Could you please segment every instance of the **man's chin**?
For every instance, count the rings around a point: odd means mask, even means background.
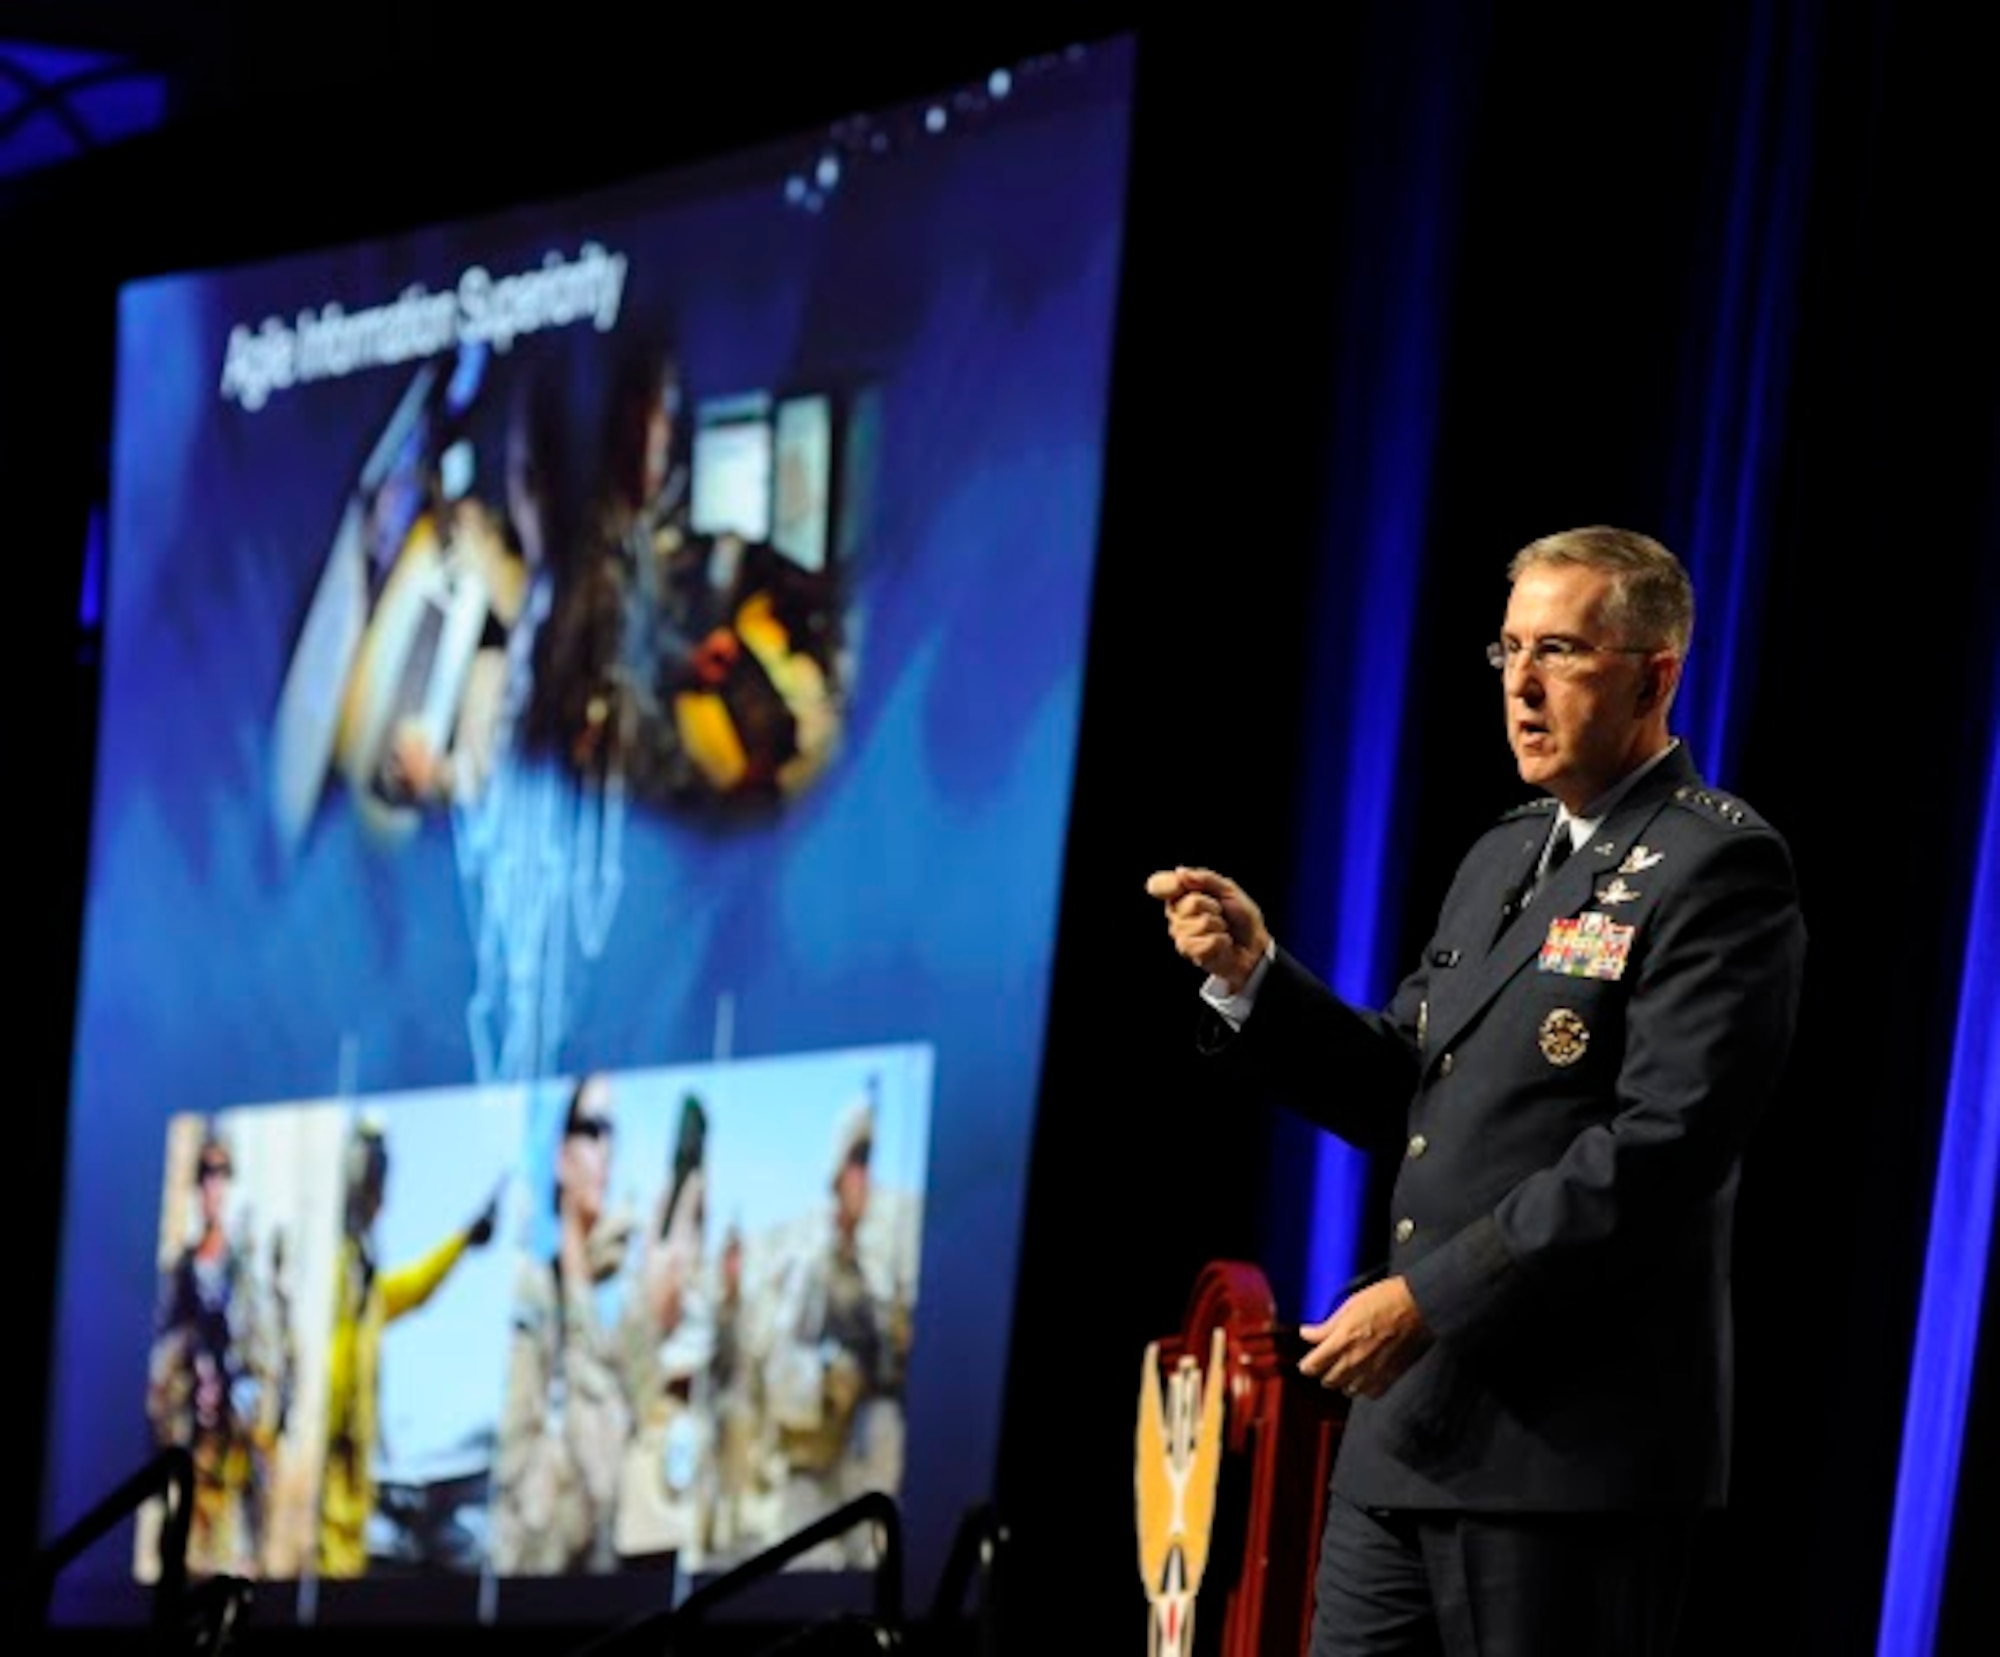
[[[1556,769],[1546,756],[1517,751],[1516,755],[1517,771],[1523,783],[1533,787],[1544,788]]]

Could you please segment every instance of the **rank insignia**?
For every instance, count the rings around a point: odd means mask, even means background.
[[[1632,902],[1642,895],[1638,890],[1629,886],[1620,875],[1615,877],[1596,894],[1597,901],[1610,905]]]
[[[1664,855],[1641,844],[1635,846],[1616,870],[1619,875],[1639,873],[1654,867],[1663,860]]]
[[[1601,912],[1588,911],[1578,916],[1559,918],[1551,922],[1538,961],[1539,970],[1562,975],[1614,980],[1623,976],[1635,930],[1633,925],[1620,925]]]
[[[1565,1066],[1575,1063],[1583,1055],[1589,1039],[1588,1029],[1581,1017],[1569,1008],[1558,1008],[1551,1011],[1542,1022],[1538,1038],[1542,1053],[1551,1064]]]

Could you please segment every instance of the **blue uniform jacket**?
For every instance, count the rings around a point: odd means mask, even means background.
[[[1642,780],[1523,912],[1512,910],[1551,827],[1552,799],[1511,811],[1474,845],[1455,875],[1422,958],[1381,1013],[1350,1007],[1280,949],[1240,1034],[1205,1011],[1202,1047],[1264,1080],[1293,1109],[1357,1144],[1396,1157],[1386,1270],[1405,1277],[1435,1341],[1382,1398],[1356,1400],[1337,1455],[1334,1488],[1361,1505],[1494,1512],[1697,1508],[1721,1503],[1727,1491],[1732,1400],[1730,1254],[1741,1152],[1780,1080],[1796,1023],[1806,939],[1788,846],[1749,806],[1705,788],[1678,747]]]

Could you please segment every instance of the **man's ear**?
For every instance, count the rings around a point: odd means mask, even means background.
[[[1638,693],[1637,708],[1639,712],[1652,712],[1669,701],[1678,678],[1679,667],[1678,660],[1656,656],[1648,660]]]

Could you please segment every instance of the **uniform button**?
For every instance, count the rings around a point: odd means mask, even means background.
[[[1439,1071],[1441,1076],[1449,1076],[1453,1071],[1455,1064],[1455,1057],[1452,1053],[1446,1052],[1439,1061]]]
[[[1394,1229],[1395,1240],[1399,1243],[1408,1243],[1414,1232],[1414,1222],[1408,1218],[1398,1220]]]
[[[1420,1133],[1412,1136],[1408,1143],[1407,1154],[1411,1159],[1419,1158],[1424,1155],[1428,1147],[1427,1138]]]

